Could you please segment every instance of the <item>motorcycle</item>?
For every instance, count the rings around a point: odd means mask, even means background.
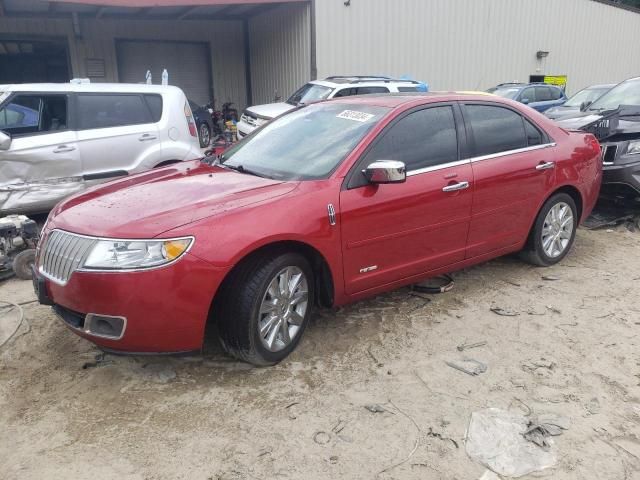
[[[223,135],[226,122],[230,121],[237,122],[239,117],[237,109],[233,107],[233,102],[227,102],[222,105],[222,110],[216,110],[215,105],[215,98],[210,103],[205,106],[211,115],[213,120],[214,132],[215,137]]]

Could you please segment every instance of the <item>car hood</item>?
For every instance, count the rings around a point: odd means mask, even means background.
[[[620,135],[635,135],[640,134],[640,106],[628,105],[621,105],[618,109],[599,112],[583,112],[570,118],[562,118],[556,121],[557,126],[567,129],[580,129],[592,133],[601,141]]]
[[[152,238],[172,229],[209,217],[286,194],[296,188],[298,182],[283,182],[241,173],[196,161],[174,165],[113,182],[86,191],[63,202],[56,207],[51,215],[50,226],[86,235],[115,238]]]
[[[276,103],[260,105],[254,106],[247,108],[247,111],[254,114],[259,118],[268,119],[272,119],[278,116],[295,108],[296,107],[287,103],[284,102],[280,103]]]
[[[571,130],[578,129],[589,124],[601,119],[602,115],[592,112],[583,112],[579,111],[574,115],[569,116],[571,117],[563,117],[557,120],[556,124],[562,128]]]
[[[545,110],[544,115],[551,119],[555,119],[572,116],[573,118],[577,113],[581,113],[579,107],[562,106],[558,106]]]

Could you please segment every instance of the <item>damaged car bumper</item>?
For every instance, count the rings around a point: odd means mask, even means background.
[[[621,187],[629,191],[630,188],[636,195],[640,195],[640,139],[638,140],[619,142],[604,142],[601,144],[603,157],[603,190],[619,190]]]
[[[64,282],[53,280],[43,267],[41,258],[43,254],[39,252],[33,283],[40,304],[52,305],[53,310],[69,329],[105,350],[117,353],[183,353],[201,350],[205,327],[212,301],[211,291],[216,291],[223,277],[223,272],[187,252],[177,261],[166,266],[144,270],[115,272],[74,270]]]

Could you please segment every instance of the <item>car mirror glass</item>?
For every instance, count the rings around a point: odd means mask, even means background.
[[[363,172],[369,183],[374,184],[381,184],[402,183],[406,181],[406,168],[404,162],[393,160],[378,160],[368,165],[368,166]]]

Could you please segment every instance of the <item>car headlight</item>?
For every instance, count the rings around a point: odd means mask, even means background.
[[[630,155],[636,154],[640,154],[640,140],[634,140],[629,142],[627,147],[627,151],[626,153]]]
[[[192,236],[184,238],[159,240],[100,240],[96,242],[80,269],[87,270],[119,270],[138,269],[156,267],[171,263],[183,255],[189,248],[193,242]]]

